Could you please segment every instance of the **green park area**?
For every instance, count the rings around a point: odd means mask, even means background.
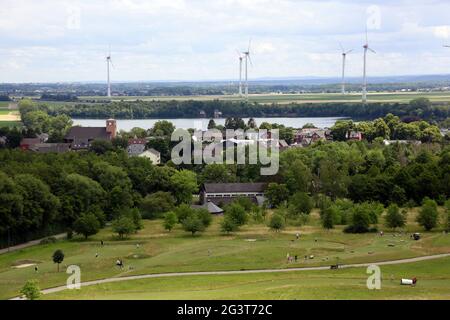
[[[221,232],[220,223],[223,217],[215,217],[210,227],[204,232],[194,236],[177,227],[170,232],[165,230],[161,220],[145,221],[143,230],[120,241],[109,226],[87,240],[77,237],[71,240],[62,240],[0,255],[0,298],[5,299],[15,297],[27,280],[36,280],[41,290],[64,285],[68,276],[65,272],[67,265],[78,265],[81,269],[82,282],[99,279],[125,277],[138,275],[211,271],[236,271],[295,268],[381,262],[440,254],[450,252],[450,236],[440,231],[422,233],[422,240],[416,241],[410,238],[410,234],[422,229],[414,222],[418,209],[411,209],[408,215],[408,222],[401,232],[392,232],[387,229],[382,237],[379,233],[353,234],[342,233],[342,226],[328,231],[321,227],[318,212],[314,210],[307,225],[299,227],[290,226],[279,232],[272,231],[263,223],[251,222],[236,232],[227,235]],[[387,266],[382,266],[383,282],[381,291],[369,291],[366,286],[367,275],[365,268],[354,268],[330,270],[184,276],[134,280],[84,287],[80,290],[68,290],[41,296],[44,299],[252,299],[366,299],[450,298],[450,257],[441,259]],[[416,287],[400,287],[400,278],[417,277],[419,281]],[[65,256],[59,271],[51,256],[57,249],[61,249]],[[297,261],[287,262],[287,254],[298,257]],[[123,260],[123,268],[116,266],[117,259]],[[381,220],[378,228],[384,229]]]

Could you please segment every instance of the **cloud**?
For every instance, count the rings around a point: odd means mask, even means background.
[[[379,22],[379,28],[369,28],[369,41],[378,54],[370,57],[369,72],[374,75],[412,74],[450,71],[449,55],[442,47],[442,40],[450,38],[450,27],[448,23],[449,2],[436,0],[428,2],[418,0],[380,1],[320,0],[299,1],[295,0],[115,0],[3,0],[0,9],[0,82],[44,81],[98,81],[105,78],[105,56],[110,45],[116,67],[112,72],[114,80],[192,80],[236,78],[238,64],[236,49],[245,50],[251,37],[254,66],[250,69],[250,77],[315,76],[335,76],[340,70],[340,42],[347,48],[356,50],[348,58],[348,76],[360,76],[362,65],[362,46],[365,40],[364,30],[367,22]]]

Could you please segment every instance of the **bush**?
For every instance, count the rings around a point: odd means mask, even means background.
[[[178,219],[175,213],[173,212],[167,212],[164,216],[164,228],[170,232],[178,222]]]
[[[36,280],[28,280],[25,285],[24,285],[20,291],[20,295],[21,294],[27,298],[29,300],[35,300],[39,298],[41,294],[40,289]]]
[[[400,228],[404,226],[406,222],[406,216],[401,212],[400,212],[399,208],[396,204],[392,204],[388,207],[387,212],[385,218],[385,223],[386,227],[391,228],[395,230],[396,228],[400,227]]]
[[[148,195],[143,199],[141,205],[141,209],[142,215],[144,219],[157,219],[163,217],[164,213],[168,212],[174,209],[175,205],[175,200],[172,195],[168,192],[156,192],[156,193]]]
[[[302,214],[309,215],[314,206],[312,199],[306,193],[302,192],[297,192],[289,199],[289,203],[288,208],[290,218],[291,217],[297,217],[297,216]]]
[[[112,222],[112,228],[113,232],[118,234],[120,239],[123,239],[133,233],[137,231],[136,226],[132,218],[124,216],[122,216]]]
[[[237,231],[239,227],[236,224],[230,217],[231,216],[225,216],[221,223],[221,231],[228,234],[232,232],[233,232]]]
[[[269,223],[269,227],[273,230],[277,232],[285,228],[285,223],[284,219],[281,215],[277,214],[274,214],[271,218]]]
[[[225,216],[232,220],[238,227],[242,226],[246,224],[248,220],[248,215],[244,207],[243,207],[238,203],[236,201],[225,207]]]
[[[437,205],[435,201],[430,199],[425,199],[417,217],[417,221],[421,227],[422,226],[427,232],[431,230],[437,226],[438,218],[438,214]]]
[[[191,232],[193,236],[198,232],[203,232],[206,228],[202,220],[198,215],[194,214],[193,214],[185,218],[182,222],[182,226],[185,231],[190,232]]]

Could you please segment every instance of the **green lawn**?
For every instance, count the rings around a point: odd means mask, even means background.
[[[22,122],[18,121],[0,121],[0,128],[3,127],[21,127],[23,125]]]
[[[328,266],[338,261],[345,264],[393,260],[433,254],[450,252],[450,236],[440,232],[424,233],[422,241],[412,241],[406,233],[395,237],[389,232],[383,238],[376,234],[354,235],[344,234],[341,227],[328,232],[320,228],[316,211],[307,227],[291,227],[280,233],[274,233],[263,225],[246,225],[239,233],[229,236],[220,235],[219,227],[220,217],[214,219],[213,225],[203,235],[194,237],[178,228],[169,233],[163,230],[160,221],[145,221],[145,229],[125,241],[118,241],[111,235],[111,230],[107,228],[88,241],[83,241],[79,239],[38,246],[0,256],[0,299],[16,296],[19,290],[28,279],[37,279],[42,289],[62,285],[66,282],[65,266],[75,264],[81,267],[83,281],[120,276],[155,273],[198,271],[239,270],[317,266]],[[62,249],[66,256],[59,273],[51,260],[52,253],[57,249]],[[36,262],[39,266],[39,273],[35,274],[33,267],[18,269],[12,266]],[[286,264],[286,254],[298,255],[299,259],[298,263]],[[123,271],[115,267],[116,259],[123,259],[126,267]],[[411,222],[407,228],[408,232],[419,230],[416,224]],[[295,235],[298,230],[302,233],[301,240],[295,241]],[[315,255],[314,259],[303,260],[304,255]],[[105,240],[105,246],[101,247],[99,243],[101,239]],[[415,213],[410,213],[411,221]],[[97,252],[99,257],[95,258]]]
[[[342,300],[353,299],[450,299],[450,257],[437,260],[392,266],[381,266],[382,279],[381,290],[368,290],[366,284],[367,278],[366,269],[362,268],[344,269],[336,271],[306,271],[287,273],[270,273],[238,275],[203,276],[185,276],[174,278],[165,278],[138,280],[84,287],[80,290],[69,290],[43,296],[43,299],[144,299],[160,300],[181,299],[209,300],[216,299],[230,300],[261,299],[338,299]],[[419,281],[415,287],[401,286],[399,279],[417,277]]]

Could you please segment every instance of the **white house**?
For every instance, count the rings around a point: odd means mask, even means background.
[[[151,160],[154,165],[158,165],[161,163],[161,159],[160,152],[152,148],[146,150],[138,155],[140,157],[144,157]]]

